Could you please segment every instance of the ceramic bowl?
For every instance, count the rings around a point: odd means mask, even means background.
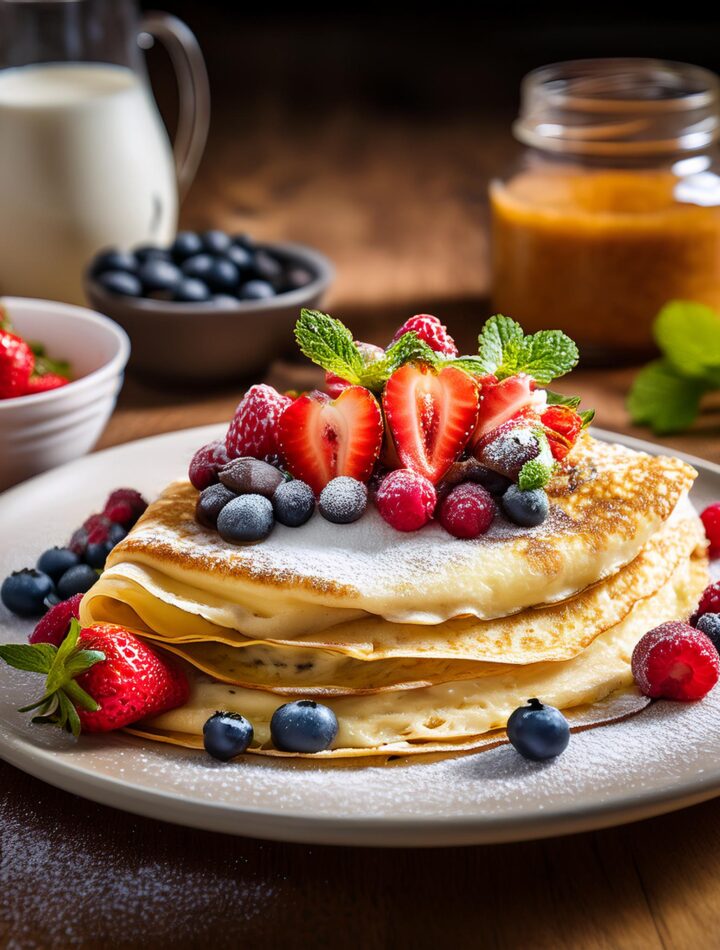
[[[184,382],[210,383],[241,379],[261,374],[276,357],[292,346],[292,331],[301,309],[318,307],[334,276],[334,268],[325,256],[303,245],[287,243],[264,243],[257,246],[269,251],[280,260],[305,268],[314,275],[312,281],[300,288],[262,301],[242,301],[226,306],[211,302],[194,304],[124,296],[110,293],[94,280],[89,270],[85,275],[85,292],[92,306],[124,327],[133,343],[129,368],[151,379]]]
[[[66,386],[45,393],[0,400],[0,489],[4,489],[24,479],[84,455],[94,447],[112,412],[123,381],[123,372],[130,353],[130,343],[125,332],[104,316],[86,309],[61,303],[27,298],[0,297],[17,333],[28,341],[44,343],[50,356],[71,362],[74,379]]]

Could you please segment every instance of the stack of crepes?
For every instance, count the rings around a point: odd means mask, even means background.
[[[171,484],[111,554],[104,574],[82,601],[81,621],[121,623],[182,658],[192,682],[188,704],[138,725],[135,731],[154,739],[201,748],[203,724],[217,710],[240,712],[253,723],[256,738],[249,751],[279,756],[270,741],[270,719],[276,707],[292,699],[309,698],[332,707],[340,725],[333,747],[313,758],[459,752],[496,744],[511,712],[532,696],[565,710],[578,711],[577,723],[591,724],[611,720],[634,706],[630,656],[641,635],[663,621],[688,617],[708,579],[703,528],[687,497],[696,471],[675,458],[649,456],[584,435],[549,487],[551,514],[540,527],[523,529],[498,516],[487,535],[473,541],[454,539],[436,522],[414,533],[401,534],[383,522],[372,505],[354,525],[335,525],[316,515],[300,529],[277,525],[267,541],[235,547],[194,521],[197,492],[184,480]]]

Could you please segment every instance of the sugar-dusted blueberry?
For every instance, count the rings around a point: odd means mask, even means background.
[[[182,273],[176,265],[169,261],[161,258],[150,258],[142,263],[139,269],[138,274],[145,292],[162,291],[173,292],[182,279]]]
[[[203,740],[205,750],[213,757],[221,761],[227,761],[245,752],[253,740],[254,732],[252,724],[244,717],[238,713],[217,711],[205,723],[203,729]]]
[[[561,754],[568,747],[570,736],[568,720],[557,708],[541,703],[537,698],[529,699],[526,706],[520,707],[513,712],[507,722],[507,736],[514,748],[525,758],[537,761],[553,758]]]
[[[97,571],[87,564],[81,564],[67,570],[58,581],[57,588],[58,593],[63,600],[68,599],[78,593],[84,593],[91,588],[98,578]]]
[[[80,563],[80,556],[76,553],[68,548],[64,547],[53,547],[42,553],[37,562],[37,569],[50,577],[55,584],[65,571],[74,566]]]
[[[171,299],[177,302],[198,303],[210,300],[212,295],[206,283],[196,278],[183,277],[176,286],[171,295]]]
[[[180,231],[177,235],[170,249],[173,258],[178,264],[194,255],[201,253],[203,249],[203,243],[201,237],[194,232],[188,231]]]
[[[712,642],[716,649],[720,652],[720,613],[707,613],[698,619],[696,625],[697,629],[704,633]]]
[[[336,524],[347,524],[357,521],[364,513],[367,507],[368,497],[367,486],[358,480],[348,476],[338,476],[330,481],[323,489],[319,498],[319,510],[325,519]]]
[[[252,265],[252,271],[259,279],[273,283],[280,280],[282,276],[282,265],[274,256],[264,249],[258,249],[253,256]]]
[[[52,579],[46,574],[36,569],[23,569],[12,573],[6,577],[0,589],[0,598],[7,609],[19,616],[26,617],[37,617],[43,615],[46,610],[45,599],[55,591]]]
[[[216,528],[218,516],[224,507],[238,495],[222,484],[213,484],[203,490],[198,497],[196,504],[196,520],[201,524],[210,528]]]
[[[250,457],[241,457],[230,461],[219,471],[219,481],[238,494],[259,494],[271,499],[277,488],[284,480],[282,473],[274,466],[264,461]]]
[[[262,540],[270,534],[274,525],[274,517],[272,504],[268,498],[258,494],[246,494],[235,498],[223,507],[217,519],[217,529],[223,539],[231,543],[253,542]]]
[[[132,297],[140,297],[142,294],[142,285],[140,280],[135,274],[124,271],[114,270],[109,270],[103,272],[96,277],[97,283],[110,293]]]
[[[502,496],[501,503],[504,512],[509,520],[522,527],[533,527],[545,522],[549,512],[549,503],[547,493],[542,489],[522,490],[513,483]]]
[[[273,714],[270,726],[272,740],[275,748],[281,751],[300,753],[316,753],[329,749],[336,737],[338,730],[338,722],[334,712],[328,707],[311,700],[299,700],[282,705]]]
[[[220,255],[225,253],[231,245],[232,241],[229,235],[222,231],[216,229],[204,232],[201,236],[203,247],[206,252],[215,255]]]
[[[238,298],[241,300],[258,300],[269,299],[275,296],[275,290],[273,286],[265,280],[254,279],[248,281],[241,286],[238,291]]]
[[[287,527],[298,527],[306,523],[314,513],[316,502],[315,496],[309,485],[301,480],[294,479],[280,483],[273,496],[273,504],[276,520]]]
[[[138,262],[135,256],[131,253],[112,248],[98,254],[93,260],[91,266],[91,273],[95,276],[108,271],[116,271],[132,273],[136,273],[138,266]]]

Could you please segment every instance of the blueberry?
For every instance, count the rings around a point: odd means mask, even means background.
[[[202,244],[205,251],[211,254],[217,255],[226,253],[230,247],[232,242],[230,237],[225,233],[219,230],[210,230],[201,235]]]
[[[232,236],[231,240],[233,244],[251,251],[255,251],[256,244],[253,238],[246,233],[240,233]]]
[[[107,557],[114,545],[109,539],[105,541],[87,544],[84,557],[85,563],[91,567],[96,569],[100,569],[104,568]]]
[[[324,518],[336,524],[346,524],[351,523],[359,519],[367,509],[368,493],[366,485],[359,481],[348,476],[340,476],[331,480],[321,492],[319,500],[319,509]]]
[[[98,579],[97,571],[87,564],[81,564],[67,570],[61,577],[58,582],[57,587],[58,593],[64,601],[78,593],[84,593],[89,590]]]
[[[314,275],[308,269],[298,266],[294,266],[286,270],[282,278],[281,285],[283,291],[286,292],[301,288],[312,282]]]
[[[259,494],[271,499],[277,488],[284,480],[281,472],[274,466],[264,461],[249,457],[243,457],[231,460],[219,471],[219,481],[237,494]]]
[[[116,271],[132,273],[136,273],[138,265],[137,260],[133,254],[115,249],[109,249],[95,256],[92,262],[91,267],[91,273],[96,276],[107,271]]]
[[[252,724],[240,714],[218,711],[205,722],[203,729],[204,748],[211,756],[224,762],[245,752],[253,740],[254,732]]]
[[[240,272],[244,274],[250,271],[252,267],[252,257],[250,252],[245,248],[239,245],[233,244],[225,251],[225,257],[233,262]]]
[[[282,705],[273,714],[270,725],[272,741],[277,750],[300,753],[314,753],[329,749],[337,734],[338,723],[334,712],[328,707],[310,700],[299,700]]]
[[[152,258],[141,264],[138,274],[145,291],[173,291],[182,279],[182,272],[168,260]]]
[[[706,613],[699,618],[696,625],[697,629],[701,631],[707,635],[713,643],[720,653],[720,614],[716,613]]]
[[[282,266],[278,260],[265,250],[260,249],[255,252],[252,261],[252,269],[255,275],[262,280],[271,282],[278,281],[282,276]]]
[[[570,735],[569,726],[566,718],[557,708],[540,703],[537,698],[529,699],[527,706],[516,709],[507,721],[507,737],[516,750],[526,758],[538,761],[555,757],[563,752],[569,743]]]
[[[178,233],[170,249],[173,259],[179,263],[194,255],[201,253],[203,248],[203,243],[201,237],[194,232],[184,231]]]
[[[222,484],[214,484],[201,491],[196,504],[196,520],[201,524],[210,528],[216,528],[218,516],[224,507],[238,495]]]
[[[142,296],[142,285],[138,277],[133,274],[123,271],[108,270],[102,273],[97,276],[97,283],[106,290],[114,294],[118,294],[133,297],[138,297]]]
[[[189,277],[205,280],[209,271],[211,270],[215,259],[208,254],[200,253],[186,259],[181,266],[182,272]]]
[[[49,610],[61,602],[61,600],[57,593],[54,591],[46,596],[43,603],[46,609]]]
[[[213,296],[212,302],[219,307],[226,308],[231,307],[233,308],[238,306],[238,298],[229,294],[219,294]]]
[[[224,258],[213,258],[211,267],[207,272],[204,279],[208,286],[215,292],[224,292],[234,290],[238,285],[240,281],[240,272],[233,262]]]
[[[297,527],[306,523],[313,514],[316,502],[314,493],[308,484],[300,480],[294,480],[281,482],[273,496],[273,505],[277,521],[284,525],[291,527]]]
[[[170,251],[159,247],[155,245],[142,245],[134,248],[134,254],[138,261],[142,263],[153,260],[171,261],[171,256]]]
[[[114,546],[124,539],[127,535],[127,530],[123,525],[115,523],[111,525],[108,534],[108,539]]]
[[[4,579],[0,592],[0,598],[7,609],[21,617],[37,617],[43,615],[46,611],[44,600],[55,591],[52,580],[47,574],[35,569],[24,569],[13,573]]]
[[[263,280],[253,279],[243,284],[238,291],[238,296],[240,300],[256,300],[269,299],[275,296],[275,290],[271,284]]]
[[[254,494],[247,494],[236,498],[226,504],[221,510],[217,520],[217,529],[223,539],[232,543],[258,541],[268,536],[274,525],[274,521],[272,503],[262,495]]]
[[[80,563],[80,556],[68,548],[54,547],[43,552],[37,562],[37,569],[46,574],[56,583],[66,570]]]
[[[531,527],[539,525],[547,518],[549,511],[549,504],[546,492],[542,489],[522,490],[513,483],[502,496],[501,504],[506,516],[517,525],[525,527]]]
[[[503,475],[488,468],[479,467],[473,471],[472,480],[480,484],[493,495],[498,496],[502,496],[513,483],[510,479]]]
[[[179,302],[203,302],[207,301],[212,297],[207,284],[196,278],[183,277],[175,288],[172,294],[172,300]]]

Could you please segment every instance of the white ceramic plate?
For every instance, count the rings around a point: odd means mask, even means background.
[[[138,740],[128,736],[83,737],[77,742],[53,729],[33,725],[15,709],[36,693],[37,677],[3,668],[0,672],[0,755],[10,763],[54,785],[102,803],[155,818],[216,831],[291,841],[380,846],[418,846],[486,843],[542,837],[609,826],[677,809],[720,794],[720,688],[697,705],[658,703],[629,721],[574,735],[563,757],[551,763],[529,763],[508,747],[461,758],[425,764],[367,767],[264,760],[254,757],[224,766],[204,754]],[[0,496],[0,576],[33,563],[44,547],[65,541],[73,528],[101,505],[110,490],[127,484],[153,497],[169,480],[182,474],[194,449],[222,433],[215,425],[148,439],[92,455],[36,478]],[[692,497],[698,508],[720,497],[720,466],[689,458],[701,473]],[[24,639],[31,625],[1,614],[2,640]],[[596,431],[638,449],[658,453],[657,446]]]

